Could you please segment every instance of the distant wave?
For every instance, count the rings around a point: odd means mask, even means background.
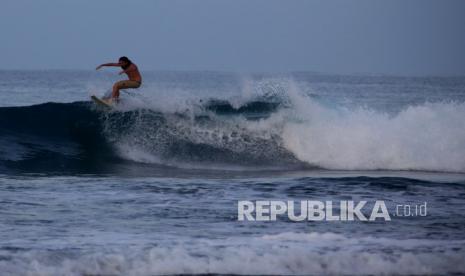
[[[269,168],[289,169],[316,168],[339,170],[414,170],[456,172],[465,172],[465,103],[435,103],[411,106],[395,114],[387,114],[365,108],[340,108],[328,107],[296,92],[289,91],[286,99],[265,99],[233,104],[226,100],[206,99],[169,112],[170,107],[165,105],[163,111],[146,107],[123,106],[116,111],[107,113],[99,111],[89,102],[61,103],[47,103],[33,106],[0,108],[0,173],[24,172],[29,173],[53,172],[62,173],[93,173],[118,171],[120,165],[143,166],[168,166],[210,169],[216,167],[223,168],[258,169]]]

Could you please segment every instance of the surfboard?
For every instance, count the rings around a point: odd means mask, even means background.
[[[91,98],[97,105],[98,106],[105,107],[103,108],[111,109],[112,107],[111,102],[110,104],[107,100],[101,99],[94,95],[92,95]]]

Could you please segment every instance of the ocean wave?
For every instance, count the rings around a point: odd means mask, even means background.
[[[201,239],[185,241],[181,238],[175,244],[162,244],[154,246],[117,248],[83,251],[62,249],[50,250],[32,250],[4,248],[0,250],[0,270],[6,275],[152,275],[209,274],[270,275],[342,275],[428,275],[465,273],[465,265],[463,261],[465,240],[452,241],[411,239],[405,240],[370,237],[349,237],[334,233],[299,233],[287,232],[273,235],[254,237],[235,237],[222,240]]]
[[[292,163],[296,160],[279,145],[275,134],[271,133],[266,130],[253,130],[243,125],[250,121],[257,125],[261,124],[259,120],[267,117],[279,107],[276,103],[252,102],[236,107],[223,101],[210,100],[193,107],[196,111],[189,110],[182,112],[164,113],[145,108],[123,106],[113,112],[106,112],[96,109],[94,105],[88,102],[62,103],[51,103],[22,107],[0,107],[0,170],[5,173],[12,172],[53,172],[88,173],[112,171],[118,165],[136,162],[177,166],[181,164],[191,167],[197,162],[212,164],[247,165],[277,164]]]
[[[327,169],[350,170],[409,170],[428,171],[465,172],[465,122],[463,118],[465,114],[465,103],[427,103],[419,106],[411,106],[395,114],[381,113],[365,108],[336,110],[319,107],[314,108],[310,107],[302,122],[291,122],[285,125],[282,137],[286,148],[292,152],[298,159]]]
[[[404,170],[458,172],[465,172],[465,104],[456,102],[441,102],[412,105],[394,113],[385,113],[365,107],[347,107],[329,106],[303,94],[296,86],[291,83],[284,89],[280,89],[277,93],[247,100],[203,99],[192,101],[166,101],[159,99],[156,103],[133,100],[126,101],[112,112],[98,111],[90,102],[52,103],[23,107],[0,107],[0,170],[4,172],[52,172],[89,173],[114,170],[115,165],[140,163],[155,165],[210,169],[214,167],[225,168],[261,169],[265,168],[294,169],[318,168],[333,170]]]

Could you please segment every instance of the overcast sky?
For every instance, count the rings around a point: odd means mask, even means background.
[[[461,0],[342,0],[338,1],[320,0],[124,0],[1,0],[0,17],[0,69],[91,69],[100,63],[114,60],[123,55],[130,57],[144,70],[214,70],[248,72],[272,72],[311,71],[335,73],[363,73],[409,75],[465,75],[465,1]]]

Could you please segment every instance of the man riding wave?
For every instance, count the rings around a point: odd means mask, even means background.
[[[99,65],[96,69],[97,70],[105,66],[110,67],[121,67],[123,71],[119,72],[120,75],[124,73],[128,76],[129,80],[124,80],[116,82],[113,86],[111,98],[111,101],[118,101],[119,97],[119,89],[135,88],[139,88],[142,82],[142,78],[140,73],[136,64],[135,64],[129,59],[125,56],[119,58],[119,63],[107,63]]]

